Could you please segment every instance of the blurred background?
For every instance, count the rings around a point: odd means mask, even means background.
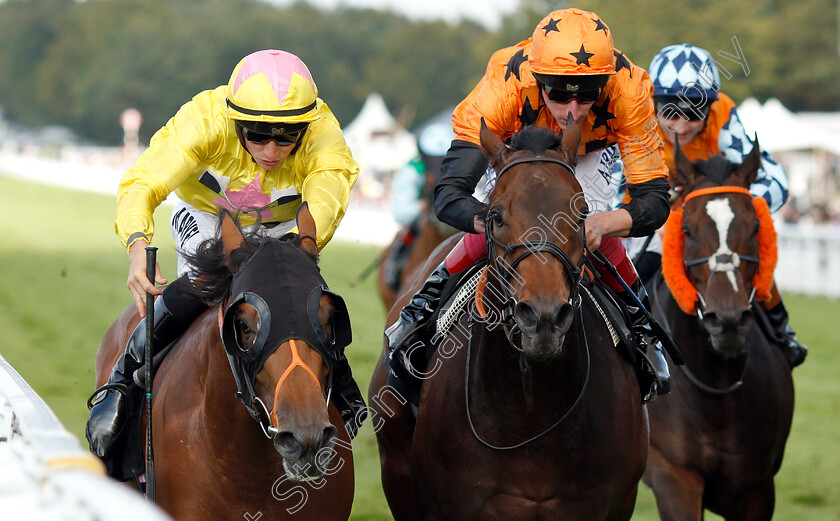
[[[840,3],[827,0],[593,1],[493,0],[314,0],[310,2],[235,0],[0,0],[0,285],[0,352],[45,399],[69,430],[81,439],[87,412],[83,403],[93,386],[93,360],[100,337],[128,300],[124,285],[127,262],[113,230],[113,196],[121,174],[141,154],[153,133],[196,93],[226,83],[235,64],[250,51],[275,47],[297,54],[309,66],[322,97],[334,112],[362,169],[347,216],[324,254],[325,277],[350,303],[356,341],[348,354],[364,390],[379,352],[385,312],[374,292],[373,279],[359,277],[399,229],[391,216],[390,178],[417,153],[414,131],[432,116],[462,100],[481,77],[491,52],[530,37],[537,22],[554,9],[572,6],[597,12],[612,30],[616,47],[644,69],[662,46],[686,42],[705,48],[728,69],[721,89],[736,101],[744,124],[788,171],[791,201],[776,215],[780,239],[779,283],[788,296],[794,328],[812,349],[808,362],[796,371],[797,409],[786,462],[779,475],[777,519],[840,519],[840,452],[836,441],[840,423],[840,397],[837,317],[840,313],[840,49]],[[357,466],[357,498],[353,519],[389,519],[379,480],[375,443],[365,439]],[[163,231],[157,235],[165,275],[175,270],[172,239]],[[656,518],[649,493],[643,491],[636,519]],[[161,207],[159,229],[166,229],[169,209]]]

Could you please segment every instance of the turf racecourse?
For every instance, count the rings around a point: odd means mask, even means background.
[[[68,428],[82,439],[87,410],[84,403],[93,386],[93,362],[99,341],[114,318],[129,301],[125,286],[127,258],[113,232],[114,198],[18,181],[0,175],[0,332],[0,352],[42,396]],[[795,328],[812,350],[807,363],[794,372],[797,396],[793,427],[782,469],[777,476],[776,520],[840,521],[840,378],[840,302],[791,296],[786,298]],[[324,250],[321,264],[327,282],[347,300],[353,325],[354,343],[347,350],[355,374],[365,390],[380,349],[384,312],[376,294],[372,277],[360,284],[356,278],[378,253],[378,248],[334,242]],[[375,440],[372,435],[362,435],[356,458],[356,497],[351,520],[391,520],[381,488]],[[155,240],[165,277],[174,277],[174,246],[168,231],[168,209],[162,208],[156,215],[159,232]],[[634,520],[657,520],[651,492],[642,486]],[[705,519],[720,519],[709,514]]]

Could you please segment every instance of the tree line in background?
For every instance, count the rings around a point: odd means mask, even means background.
[[[197,92],[226,83],[235,64],[246,54],[262,48],[280,48],[299,55],[310,68],[321,95],[344,126],[352,120],[370,91],[380,92],[391,109],[409,129],[464,98],[483,73],[491,52],[529,37],[538,21],[551,10],[565,6],[542,0],[521,0],[519,10],[505,18],[499,30],[491,31],[473,22],[412,21],[395,13],[345,8],[327,12],[300,2],[283,8],[252,0],[8,0],[0,4],[0,103],[8,119],[29,125],[66,124],[82,137],[114,145],[123,138],[117,119],[124,108],[135,107],[145,116],[140,138],[145,141]],[[792,110],[837,110],[840,100],[837,22],[838,6],[827,0],[713,0],[705,3],[692,0],[630,0],[623,2],[581,0],[573,6],[597,12],[612,29],[615,46],[645,69],[656,52],[665,45],[687,42],[706,48],[715,56],[720,51],[735,55],[733,36],[740,46],[748,70],[717,56],[733,77],[724,80],[722,89],[739,102],[748,96],[777,97]]]

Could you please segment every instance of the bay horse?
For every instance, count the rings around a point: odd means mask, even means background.
[[[371,427],[377,434],[384,492],[396,521],[421,520],[629,520],[632,514],[648,448],[648,422],[633,367],[618,354],[605,319],[581,282],[586,204],[573,170],[580,138],[579,126],[572,124],[561,140],[551,131],[529,127],[513,136],[510,148],[483,125],[480,148],[500,175],[490,200],[487,224],[489,251],[483,290],[472,311],[463,313],[448,334],[444,335],[430,359],[415,418],[411,404],[387,384],[387,342],[377,364],[370,387]],[[426,264],[423,276],[438,264],[456,241],[457,236],[444,243]],[[395,320],[400,308],[422,282],[422,276],[389,312],[389,323]]]
[[[685,356],[686,364],[672,373],[670,396],[650,404],[651,448],[644,481],[653,488],[662,520],[701,520],[705,509],[731,520],[770,520],[775,504],[774,476],[780,468],[792,421],[794,394],[790,368],[781,351],[764,336],[751,309],[751,300],[768,298],[775,264],[775,231],[764,199],[753,199],[748,189],[756,177],[761,158],[757,139],[752,152],[741,165],[734,165],[721,156],[693,163],[676,146],[676,171],[671,173],[673,184],[682,189],[682,205],[673,210],[665,231],[662,272],[652,280],[655,316],[669,329]]]
[[[349,318],[342,298],[328,290],[316,264],[315,225],[305,205],[298,214],[300,235],[290,234],[280,239],[244,234],[229,214],[223,212],[220,237],[205,244],[194,257],[196,289],[201,295],[218,302],[200,316],[172,347],[153,379],[153,431],[157,503],[178,521],[217,519],[279,519],[348,520],[354,493],[353,456],[341,416],[328,397],[331,389],[331,353],[349,343]],[[133,305],[122,313],[103,338],[96,360],[96,385],[103,385],[139,319]]]

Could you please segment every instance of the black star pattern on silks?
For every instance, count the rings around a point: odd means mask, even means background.
[[[586,66],[590,66],[589,59],[590,57],[594,56],[594,53],[590,53],[586,52],[583,43],[580,49],[577,53],[569,53],[576,58],[576,64],[578,65],[585,64]]]
[[[609,111],[610,99],[608,95],[601,105],[593,105],[592,110],[596,117],[595,121],[593,125],[593,129],[597,129],[601,126],[607,125],[608,121],[612,119],[616,119],[615,115]]]
[[[541,29],[545,30],[545,35],[549,35],[547,34],[552,31],[556,31],[559,32],[557,25],[562,19],[558,19],[556,20],[552,18],[548,21],[546,25],[541,28]]]
[[[605,34],[608,34],[608,29],[606,25],[599,19],[595,19],[597,20],[593,20],[596,24],[596,26],[595,31],[600,30],[604,30]]]
[[[524,54],[524,49],[521,49],[511,57],[509,61],[506,65],[507,69],[505,76],[505,82],[510,78],[511,74],[515,75],[517,80],[521,81],[520,72],[520,68],[523,63],[527,62],[528,56]]]
[[[608,144],[607,139],[602,139],[598,140],[594,140],[590,141],[585,144],[585,153],[590,153],[595,151],[604,149]]]
[[[616,74],[622,69],[627,69],[632,79],[632,71],[629,60],[625,56],[623,53],[614,50],[614,55],[616,59]]]
[[[526,98],[525,103],[524,101],[522,112],[519,116],[519,120],[522,127],[535,124],[539,113],[539,108],[535,110],[531,105],[530,98]]]

